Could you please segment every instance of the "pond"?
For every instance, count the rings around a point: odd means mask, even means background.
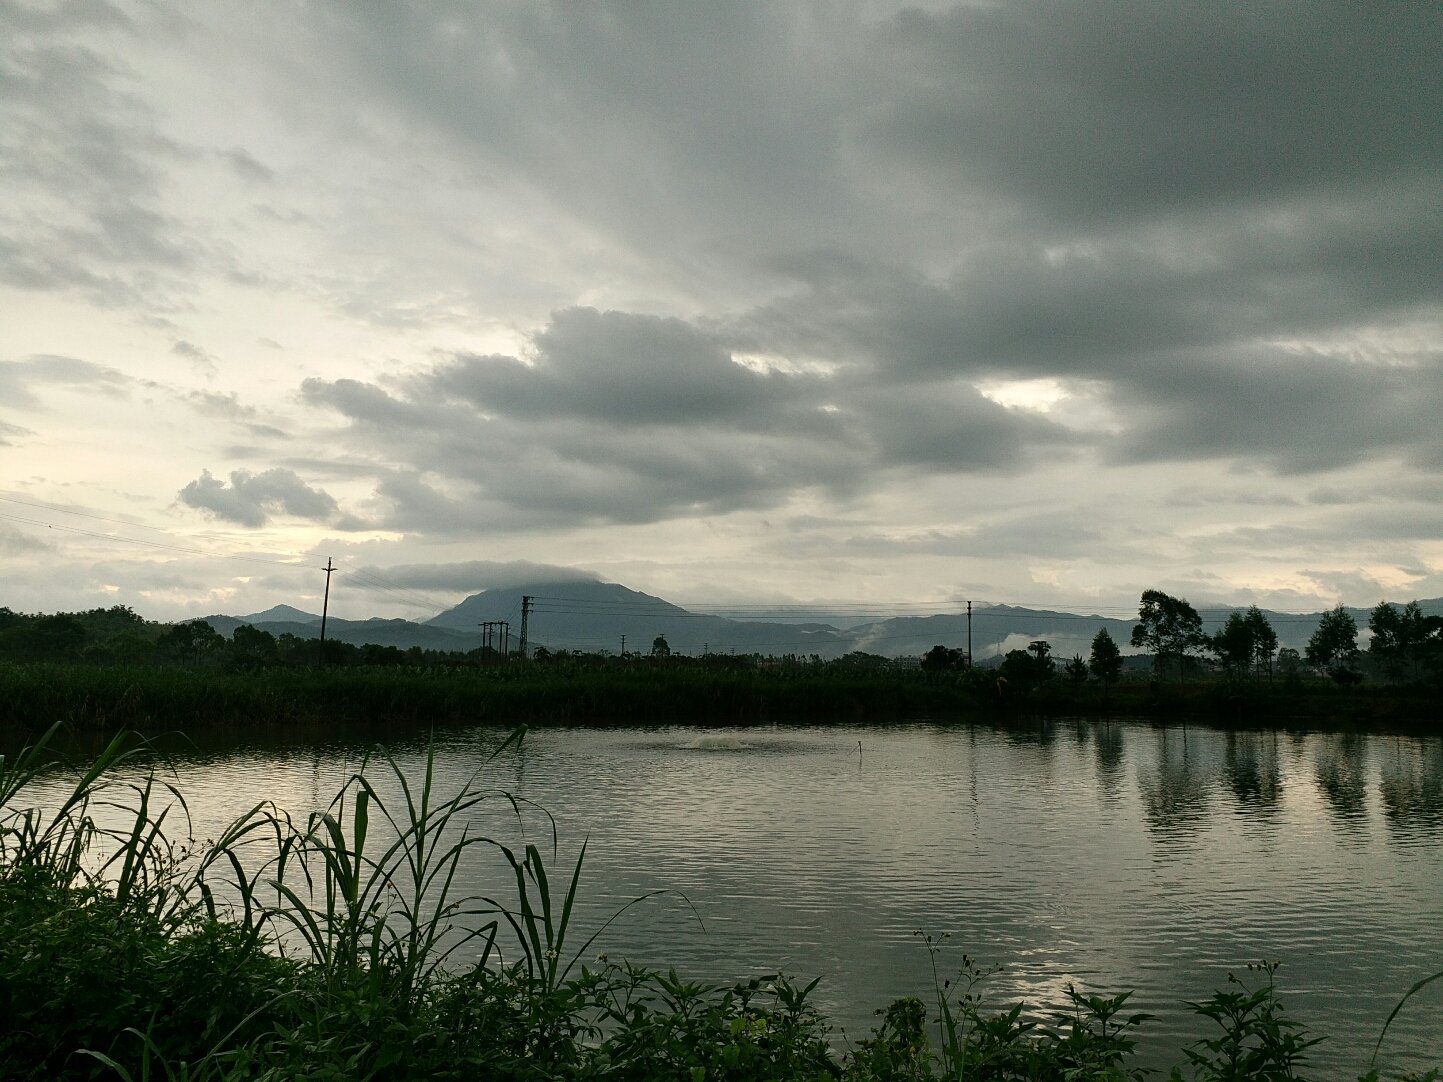
[[[451,789],[478,770],[480,783],[534,802],[555,817],[563,869],[588,842],[572,948],[629,899],[666,889],[623,915],[589,950],[701,979],[728,981],[781,969],[804,980],[821,977],[813,1000],[833,1022],[839,1047],[868,1033],[876,1010],[902,994],[932,995],[931,957],[919,931],[941,941],[939,975],[955,978],[963,953],[998,971],[982,985],[989,1002],[1002,1005],[1023,997],[1044,1013],[1062,1005],[1068,984],[1105,994],[1133,988],[1130,1007],[1159,1016],[1143,1030],[1139,1062],[1158,1068],[1182,1062],[1181,1046],[1215,1032],[1184,1004],[1206,998],[1254,960],[1279,960],[1278,983],[1290,1015],[1328,1039],[1311,1053],[1317,1077],[1354,1077],[1365,1069],[1385,1018],[1410,984],[1443,968],[1443,740],[1393,735],[1246,731],[1079,720],[988,725],[540,728],[488,763],[505,734],[495,729],[448,730],[436,736],[436,770]],[[199,750],[176,759],[179,779],[202,837],[263,798],[300,817],[329,800],[367,751],[363,740]],[[1442,981],[1412,999],[1388,1032],[1379,1066],[1418,1069],[1439,1064]],[[499,837],[551,844],[547,817],[531,811],[519,827],[508,804],[496,801],[476,826]],[[410,775],[424,770],[426,744],[411,738],[388,747]],[[470,868],[468,889],[503,891],[496,866]]]

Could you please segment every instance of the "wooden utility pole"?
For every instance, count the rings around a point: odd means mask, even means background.
[[[326,574],[326,579],[323,600],[323,609],[319,641],[319,649],[321,664],[325,661],[324,647],[328,609],[329,585],[331,580],[331,576],[335,569],[329,556],[327,564],[323,569]]]
[[[972,632],[972,603],[970,600],[966,602],[967,606],[968,646],[967,655],[967,667],[972,669],[973,661]]]
[[[523,595],[521,607],[521,619],[519,639],[519,654],[524,661],[527,657],[528,649],[528,619],[533,598],[529,595]]]

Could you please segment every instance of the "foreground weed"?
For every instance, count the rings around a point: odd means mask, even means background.
[[[919,933],[928,951],[932,969],[937,1038],[935,1047],[928,1040],[927,1005],[918,997],[903,997],[879,1013],[883,1020],[870,1039],[862,1041],[849,1057],[847,1076],[858,1080],[1005,1079],[1054,1080],[1130,1080],[1143,1078],[1144,1070],[1127,1065],[1135,1050],[1135,1030],[1155,1016],[1143,1013],[1123,1014],[1130,992],[1108,997],[1086,994],[1069,985],[1067,995],[1071,1009],[1047,1024],[1028,1016],[1024,1002],[993,1011],[985,1007],[981,988],[998,970],[981,968],[964,954],[957,977],[943,980],[939,966],[945,940]]]
[[[1255,989],[1231,973],[1227,977],[1232,990],[1220,990],[1203,1003],[1190,1003],[1195,1012],[1216,1022],[1222,1031],[1218,1036],[1200,1041],[1184,1051],[1196,1082],[1289,1082],[1303,1077],[1297,1073],[1306,1060],[1306,1051],[1322,1039],[1305,1037],[1305,1027],[1287,1017],[1275,989],[1274,976],[1279,963],[1267,961],[1247,966],[1250,972],[1262,974],[1263,981]],[[1171,1076],[1176,1081],[1184,1077],[1176,1067]]]
[[[1398,1015],[1411,998],[1428,986],[1443,978],[1443,971],[1439,971],[1418,981],[1408,989],[1389,1014],[1381,1030],[1370,1060],[1370,1067],[1376,1063],[1378,1053],[1390,1027]],[[1417,1076],[1420,1082],[1431,1082],[1443,1075],[1443,1069],[1435,1069],[1422,1076]],[[1372,1069],[1366,1079],[1376,1079],[1376,1069]]]
[[[312,813],[303,832],[291,831],[289,820],[270,809],[257,809],[250,820],[230,832],[234,847],[255,823],[279,844],[266,883],[276,892],[277,903],[262,917],[288,927],[303,945],[306,956],[340,989],[366,982],[373,994],[385,989],[407,1003],[415,1001],[450,956],[479,939],[479,964],[485,965],[494,951],[497,921],[473,922],[491,911],[480,898],[455,894],[455,880],[463,858],[475,847],[503,848],[497,840],[471,831],[470,812],[485,801],[505,800],[520,815],[515,798],[476,787],[481,767],[448,798],[437,794],[434,749],[429,751],[418,787],[395,758],[382,752],[378,761],[400,797],[388,801],[366,773],[378,764],[370,759],[348,780],[326,810]],[[224,858],[238,875],[241,904],[254,910],[259,883],[255,874],[245,875],[243,859],[231,848]],[[519,730],[491,755],[491,759],[521,739]],[[381,842],[375,841],[373,815],[385,829]]]

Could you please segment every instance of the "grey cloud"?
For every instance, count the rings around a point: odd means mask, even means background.
[[[1036,415],[1008,409],[987,399],[967,384],[937,383],[871,390],[859,394],[857,400],[864,430],[877,445],[881,465],[923,468],[931,472],[1020,469],[1051,449],[1054,454],[1082,441],[1061,427]]]
[[[1240,456],[1286,471],[1324,469],[1384,453],[1424,464],[1443,458],[1429,419],[1443,404],[1443,383],[1436,354],[1404,354],[1388,344],[1389,327],[1406,336],[1415,317],[1427,328],[1437,323],[1418,303],[1432,278],[1417,259],[1403,271],[1380,250],[1372,255],[1389,272],[1363,270],[1369,261],[1359,249],[1340,265],[1304,242],[1299,251],[1250,250],[1241,225],[1192,256],[1137,248],[1132,242],[1094,245],[1051,258],[1041,247],[1013,251],[989,248],[973,255],[950,281],[932,281],[911,271],[837,260],[802,261],[791,268],[804,288],[737,318],[735,334],[758,350],[846,359],[851,369],[879,380],[918,382],[957,377],[1085,379],[1109,402],[1122,433],[1114,442],[1113,458],[1130,462]]]
[[[269,183],[275,179],[275,172],[265,165],[243,148],[236,147],[220,152],[220,156],[242,179],[257,183]]]
[[[379,580],[385,584],[414,589],[474,592],[487,589],[506,588],[547,581],[601,581],[595,572],[572,567],[517,560],[513,561],[472,561],[380,567],[364,566],[355,573],[361,576]]]
[[[0,126],[10,152],[0,158],[0,175],[10,195],[0,216],[0,279],[23,288],[74,290],[101,304],[133,303],[168,304],[168,293],[182,283],[176,273],[194,266],[201,248],[163,207],[164,168],[183,157],[184,151],[160,133],[155,114],[131,89],[132,74],[97,48],[70,40],[77,8],[54,20],[22,20],[26,27],[7,36],[0,57],[7,92],[0,102]],[[128,20],[115,19],[111,31],[128,29]]]
[[[1198,230],[1184,239],[1138,234],[1054,247],[1042,240],[978,247],[945,278],[930,278],[906,268],[833,259],[793,260],[785,268],[801,288],[735,319],[736,333],[762,346],[878,366],[897,378],[931,378],[943,374],[1127,378],[1162,351],[1244,349],[1259,339],[1330,335],[1355,327],[1388,326],[1426,312],[1433,293],[1431,272],[1443,231],[1400,224],[1396,243],[1375,232],[1367,244],[1351,224],[1348,238],[1301,236],[1258,221]],[[1364,208],[1349,208],[1343,218],[1369,217]]]
[[[378,386],[349,378],[330,381],[314,377],[304,380],[301,386],[302,399],[310,403],[328,407],[355,421],[377,430],[407,431],[414,429],[425,429],[434,418],[434,412],[422,404],[407,402],[392,395]]]
[[[390,509],[387,522],[423,521],[448,530],[483,523],[492,528],[568,522],[639,522],[775,505],[794,493],[815,488],[843,498],[879,481],[876,470],[939,473],[1020,466],[1040,448],[1063,454],[1082,442],[1077,435],[1037,415],[1002,408],[963,382],[940,380],[910,388],[889,389],[860,372],[838,377],[755,372],[735,362],[724,337],[678,320],[575,308],[558,314],[534,340],[534,364],[510,358],[460,357],[386,387],[351,380],[306,380],[301,391],[306,402],[340,412],[352,425],[351,441],[383,469],[377,494]]]
[[[520,417],[571,415],[624,424],[733,423],[769,415],[768,402],[791,396],[784,375],[762,375],[737,364],[719,340],[680,320],[582,308],[560,311],[534,340],[535,362],[529,365],[509,357],[461,358],[428,376],[425,383],[441,392],[459,397],[484,410]]]
[[[14,408],[38,409],[43,405],[34,390],[40,386],[59,386],[89,390],[105,396],[114,397],[125,394],[136,383],[132,378],[112,368],[68,356],[42,354],[32,356],[22,361],[0,362],[0,399]]]
[[[1127,429],[1108,449],[1116,461],[1135,462],[1240,457],[1262,462],[1286,474],[1320,471],[1384,457],[1401,457],[1419,465],[1438,460],[1435,422],[1443,403],[1443,369],[1436,364],[1384,365],[1346,361],[1276,349],[1223,358],[1159,357],[1154,367],[1115,389],[1117,413],[1126,419]]]
[[[1300,501],[1296,496],[1273,487],[1257,490],[1251,487],[1209,488],[1192,485],[1182,485],[1170,490],[1163,500],[1166,506],[1184,508],[1239,506],[1279,507],[1296,506]]]
[[[908,10],[881,29],[876,53],[881,101],[868,134],[955,183],[982,185],[1000,197],[1059,217],[1084,220],[1167,213],[1180,207],[1242,203],[1331,186],[1371,187],[1380,178],[1443,173],[1443,141],[1438,140],[1437,117],[1443,113],[1443,84],[1436,78],[1443,48],[1443,17],[1433,5],[1359,3],[1342,0],[1299,8],[1288,5],[1160,5],[1141,0],[1054,3],[1024,0],[1004,5],[965,5],[937,15]]]
[[[696,267],[696,254],[801,241],[861,213],[840,176],[837,153],[839,46],[843,31],[775,5],[708,5],[642,10],[623,2],[556,7],[452,8],[444,18],[422,18],[377,9],[331,8],[309,30],[335,58],[337,76],[380,108],[439,133],[455,146],[469,150],[488,169],[544,193],[558,215],[575,216],[660,258]]]
[[[352,516],[342,514],[336,500],[323,490],[310,487],[295,472],[282,468],[275,468],[256,474],[243,470],[232,471],[229,483],[216,479],[207,470],[179,491],[178,498],[188,506],[205,511],[218,518],[251,528],[263,527],[273,514],[282,513],[309,520],[328,523],[339,529],[351,530],[364,528],[363,524]]]
[[[1363,572],[1348,572],[1332,570],[1304,570],[1299,572],[1315,583],[1323,593],[1336,598],[1374,597],[1381,599],[1387,596],[1388,592],[1376,578]]]
[[[215,375],[218,369],[215,357],[204,349],[188,341],[182,340],[176,342],[172,347],[172,353],[190,361],[196,370],[206,375]]]
[[[185,399],[191,406],[204,415],[227,420],[246,421],[254,417],[256,412],[254,407],[241,403],[237,394],[233,392],[226,393],[203,391],[193,391],[185,394]]]
[[[7,557],[20,557],[36,553],[55,551],[55,545],[36,538],[9,527],[0,526],[0,555]],[[0,433],[4,428],[0,427]]]
[[[810,538],[781,540],[772,547],[779,553],[797,545],[812,546],[817,555],[839,552],[858,558],[893,558],[916,555],[990,559],[1053,558],[1065,553],[1068,560],[1098,558],[1113,561],[1137,556],[1143,550],[1120,530],[1100,521],[1096,509],[1089,506],[1055,506],[1042,510],[1023,509],[972,524],[911,530],[850,532],[809,528]]]
[[[32,430],[5,422],[0,420],[0,446],[13,446],[13,441],[33,434]]]

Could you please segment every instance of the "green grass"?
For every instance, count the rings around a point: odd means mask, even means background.
[[[56,778],[54,727],[17,755],[0,759],[0,1077],[11,1079],[666,1079],[1035,1080],[1139,1079],[1134,1043],[1151,1016],[1130,1010],[1128,993],[1104,996],[1069,990],[1069,1011],[1045,1020],[1022,1004],[989,1008],[982,995],[987,975],[964,959],[959,974],[947,978],[942,946],[927,939],[935,979],[927,995],[892,1002],[870,1036],[840,1051],[810,1000],[814,987],[773,973],[723,987],[594,957],[597,931],[581,942],[572,922],[586,855],[559,871],[554,822],[549,845],[514,845],[472,827],[484,805],[520,817],[523,804],[471,781],[454,792],[439,792],[430,763],[414,778],[381,752],[350,777],[327,807],[296,823],[276,807],[258,804],[201,851],[184,847],[184,796],[142,769],[145,746],[117,739],[69,774],[70,793],[46,810],[26,801],[34,784]],[[1270,964],[1194,1006],[1205,1033],[1182,1051],[1175,1077],[1205,1080],[1305,1078],[1312,1037],[1283,1011]],[[458,894],[458,867],[473,854],[492,854],[511,878],[504,897]]]

